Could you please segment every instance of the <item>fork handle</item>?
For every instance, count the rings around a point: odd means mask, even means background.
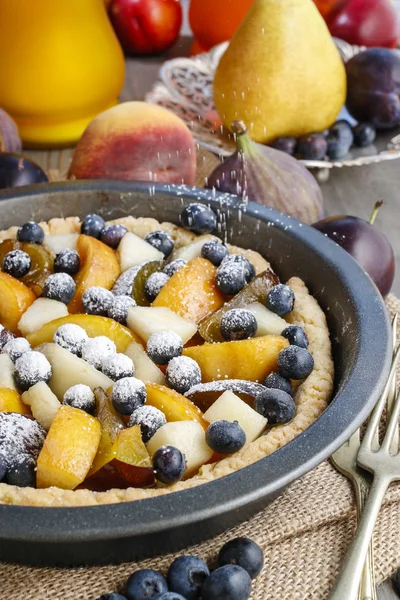
[[[376,590],[374,572],[374,566],[373,543],[372,539],[371,539],[361,577],[359,591],[359,600],[376,600]],[[367,482],[364,477],[356,473],[354,479],[354,486],[356,498],[357,510],[357,522],[360,521],[365,504],[367,498],[370,490],[370,486]]]
[[[356,534],[347,552],[341,571],[336,580],[335,585],[329,596],[329,600],[357,600],[358,596],[359,586],[363,568],[376,521],[380,509],[386,492],[391,482],[391,478],[384,476],[375,476],[371,488]]]

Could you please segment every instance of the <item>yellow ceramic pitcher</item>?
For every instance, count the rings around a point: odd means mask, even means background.
[[[103,0],[0,0],[0,107],[10,113],[17,123],[25,146],[34,147],[62,146],[76,142],[87,125],[95,115],[115,104],[124,82],[124,57],[107,15]]]

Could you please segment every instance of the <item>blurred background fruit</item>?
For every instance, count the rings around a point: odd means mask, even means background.
[[[1,75],[0,106],[10,114],[16,122],[25,146],[42,147],[72,144],[78,140],[86,126],[96,114],[115,104],[124,82],[124,57],[107,15],[104,3],[97,0],[38,0],[31,2],[24,0],[0,1],[0,69]]]
[[[180,0],[111,0],[108,9],[111,20],[118,37],[126,53],[144,55],[160,53],[169,48],[178,39],[182,23],[182,9]]]
[[[22,147],[22,143],[19,134],[18,128],[14,120],[4,111],[0,109],[0,152],[19,152]]]
[[[348,0],[344,3],[338,5],[334,11],[327,16],[327,21],[329,29],[332,35],[346,41],[351,44],[372,47],[383,47],[396,48],[400,35],[400,22],[396,8],[391,0]]]
[[[197,43],[195,47],[196,51],[206,51],[218,44],[230,39],[238,28],[249,9],[253,3],[253,0],[191,0],[189,10],[189,23]]]
[[[336,12],[345,4],[347,0],[314,0],[315,3],[318,9],[325,20],[332,14]]]
[[[0,189],[10,187],[21,186],[36,183],[48,182],[47,176],[40,166],[34,162],[20,155],[6,152],[0,152]]]

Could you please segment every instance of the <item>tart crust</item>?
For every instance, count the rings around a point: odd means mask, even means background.
[[[304,328],[309,339],[309,349],[314,358],[315,364],[314,369],[307,379],[297,388],[295,395],[296,415],[290,423],[273,427],[268,432],[233,455],[213,464],[204,465],[196,476],[168,488],[146,489],[133,488],[123,489],[112,489],[106,492],[95,492],[83,489],[74,491],[64,490],[54,487],[45,489],[23,488],[0,483],[0,504],[58,507],[101,505],[144,499],[163,495],[192,488],[230,474],[263,458],[288,443],[308,428],[321,414],[326,408],[332,394],[334,370],[329,332],[324,313],[301,279],[294,277],[288,281],[295,294],[295,308],[287,318],[288,322],[298,324]],[[141,218],[125,217],[109,223],[121,223],[138,236],[144,237],[153,230],[162,229],[170,233],[174,240],[177,248],[190,243],[196,239],[196,235],[170,223],[162,223],[150,218]],[[79,232],[80,222],[76,216],[65,219],[53,219],[47,223],[40,223],[46,233],[54,235]],[[231,251],[239,252],[251,257],[259,273],[269,267],[269,263],[257,253],[231,246]],[[0,240],[15,237],[18,227],[13,227],[0,233]]]

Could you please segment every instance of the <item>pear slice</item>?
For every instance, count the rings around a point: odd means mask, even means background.
[[[184,344],[195,335],[197,328],[195,324],[181,317],[176,313],[166,307],[132,307],[128,309],[128,316],[127,320],[129,328],[137,334],[140,338],[146,342],[152,334],[164,331],[173,331],[181,337]]]
[[[131,267],[150,261],[164,260],[164,254],[155,248],[150,244],[138,236],[128,231],[123,237],[118,247],[117,252],[120,264],[121,272],[125,271]]]
[[[44,245],[48,248],[55,254],[59,254],[62,250],[67,249],[77,250],[77,243],[79,234],[65,234],[49,235],[45,235],[44,241]]]
[[[204,414],[203,418],[210,423],[220,420],[237,421],[246,434],[246,443],[251,442],[257,439],[265,429],[267,425],[267,419],[258,413],[231,391],[225,391],[212,405]]]
[[[145,382],[154,383],[162,385],[165,385],[165,377],[162,372],[149,357],[143,348],[142,345],[136,342],[132,342],[125,351],[125,354],[133,361],[135,369],[135,377]]]
[[[205,437],[205,432],[202,426],[196,421],[183,421],[169,422],[160,428],[156,432],[147,444],[147,448],[151,457],[153,456],[157,449],[164,445],[169,445],[178,448],[184,455],[186,460],[187,466],[184,477],[187,478],[193,475],[200,467],[211,459],[213,452],[206,442]]]
[[[17,391],[17,388],[14,381],[14,365],[8,354],[0,354],[0,388],[7,388],[12,390]]]
[[[174,251],[171,260],[182,259],[188,262],[196,258],[201,257],[201,253],[203,245],[208,241],[214,240],[221,241],[220,239],[215,236],[208,234],[200,236],[192,243],[184,246]]]
[[[52,376],[48,386],[61,402],[66,391],[71,387],[77,384],[84,384],[88,386],[92,389],[99,387],[106,389],[110,388],[114,382],[87,362],[71,353],[67,350],[56,344],[47,343],[37,347],[37,350],[43,353],[51,364],[52,370]]]
[[[64,303],[54,300],[46,298],[38,298],[25,312],[18,323],[18,327],[23,336],[27,336],[42,328],[47,323],[54,320],[68,315],[68,311],[67,307]]]
[[[257,321],[257,328],[256,335],[257,337],[269,335],[281,335],[282,331],[288,326],[287,322],[282,318],[268,309],[260,303],[256,302],[244,307],[254,315]]]
[[[31,387],[27,391],[22,394],[21,398],[24,403],[31,408],[32,414],[38,423],[47,431],[48,431],[61,405],[56,396],[45,382],[41,381]]]

